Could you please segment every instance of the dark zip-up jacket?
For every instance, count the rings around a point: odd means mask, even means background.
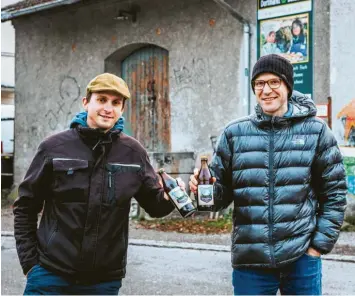
[[[232,267],[260,267],[273,268],[282,266],[295,260],[304,254],[310,246],[324,254],[331,251],[338,237],[343,220],[346,203],[346,195],[347,189],[342,156],[332,133],[323,120],[316,118],[316,109],[313,101],[295,91],[289,102],[292,106],[292,115],[286,118],[268,116],[262,112],[260,106],[256,106],[256,114],[234,121],[227,126],[220,138],[216,153],[211,164],[211,168],[217,180],[215,190],[217,208],[222,209],[234,201],[232,244]]]
[[[23,181],[19,187],[19,195],[14,204],[15,227],[15,237],[19,259],[25,275],[36,264],[40,264],[46,268],[76,281],[98,282],[123,278],[125,273],[128,238],[129,213],[131,197],[135,197],[140,205],[153,217],[161,217],[170,213],[175,207],[163,197],[163,191],[145,150],[136,140],[118,131],[114,131],[104,134],[97,130],[78,126],[48,138],[41,143]],[[37,215],[44,208],[39,227],[37,230]]]

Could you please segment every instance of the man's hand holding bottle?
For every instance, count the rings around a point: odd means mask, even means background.
[[[194,194],[196,198],[198,211],[206,212],[215,212],[216,210],[214,199],[214,183],[216,182],[216,178],[211,176],[212,174],[208,165],[208,157],[204,155],[201,158],[201,165],[200,169],[196,168],[194,170],[194,174],[190,176],[190,182],[189,180],[190,189]]]
[[[186,187],[184,182],[179,178],[175,179],[166,173],[162,167],[158,172],[161,178],[161,184],[165,192],[164,198],[170,200],[179,212],[181,216],[185,218],[192,215],[196,210],[191,199],[185,190]]]
[[[190,187],[190,191],[194,193],[196,196],[197,192],[198,180],[199,169],[197,168],[194,169],[194,174],[190,176],[189,187]],[[212,177],[213,183],[217,182],[215,177]]]
[[[186,185],[184,181],[179,177],[177,177],[176,180],[180,188],[184,191],[186,190]],[[166,200],[170,200],[170,199],[167,193],[164,190],[164,197]],[[162,188],[164,188],[163,183],[161,178],[159,178],[159,184],[160,184]]]

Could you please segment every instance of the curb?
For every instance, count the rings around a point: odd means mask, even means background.
[[[186,249],[204,251],[226,252],[230,252],[230,246],[222,245],[205,244],[197,243],[185,243],[177,242],[163,241],[149,240],[133,239],[129,239],[129,245],[142,246],[156,247],[165,248],[171,248]]]
[[[189,243],[169,242],[163,241],[145,240],[133,239],[129,239],[129,245],[142,246],[156,247],[165,248],[174,248],[187,249],[203,251],[228,252],[230,252],[230,246],[209,244]],[[326,255],[322,255],[323,260],[344,262],[355,263],[355,256],[345,255],[328,254]]]
[[[173,248],[194,250],[201,251],[226,252],[230,253],[230,246],[222,245],[207,244],[193,243],[187,243],[164,241],[149,240],[133,239],[129,239],[129,245],[138,246],[142,246],[162,248]],[[322,255],[323,260],[335,261],[344,262],[355,263],[355,256],[345,255],[327,254],[329,255]],[[10,231],[2,231],[1,234],[2,237],[13,237],[14,233]]]

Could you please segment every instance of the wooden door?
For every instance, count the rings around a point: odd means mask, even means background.
[[[126,120],[125,127],[125,132],[136,138],[148,151],[161,152],[168,152],[171,148],[171,111],[169,98],[168,51],[159,47],[153,46],[147,46],[134,52],[125,59],[122,63],[122,77],[127,83],[131,93],[131,100],[128,100],[125,109],[124,116]]]

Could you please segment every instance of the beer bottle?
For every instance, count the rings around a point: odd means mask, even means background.
[[[174,205],[181,215],[181,216],[185,218],[189,216],[194,213],[196,209],[193,204],[192,201],[185,191],[181,189],[176,180],[167,174],[163,168],[158,172],[162,179],[164,190],[168,195],[169,196],[171,201]]]
[[[210,170],[208,166],[208,157],[206,156],[201,156],[201,167],[199,171],[197,179],[198,183],[197,194],[197,205],[198,211],[214,211],[214,207],[213,186],[213,181],[212,176]]]

